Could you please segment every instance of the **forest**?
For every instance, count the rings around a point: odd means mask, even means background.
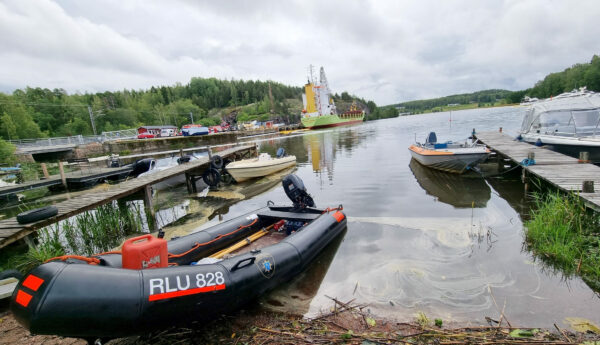
[[[578,63],[568,68],[563,71],[549,74],[542,80],[537,82],[532,88],[516,91],[501,90],[497,89],[487,90],[470,93],[453,95],[439,98],[405,102],[393,105],[400,108],[402,112],[419,113],[430,111],[442,110],[450,104],[462,105],[473,104],[479,107],[483,106],[507,104],[517,104],[521,102],[525,96],[541,98],[547,98],[585,86],[588,90],[600,92],[600,56],[594,55],[589,63]]]
[[[401,108],[401,112],[408,112],[414,114],[421,113],[454,104],[457,105],[474,104],[477,106],[482,106],[498,102],[507,98],[512,92],[507,90],[501,90],[494,89],[470,93],[453,95],[433,99],[419,100],[400,103],[394,106]]]
[[[148,90],[127,90],[111,92],[76,94],[69,94],[63,89],[28,88],[16,90],[10,95],[0,93],[0,137],[6,140],[63,136],[100,134],[104,132],[135,128],[142,125],[174,125],[179,127],[192,122],[208,126],[217,125],[225,121],[232,123],[251,120],[265,121],[270,119],[288,123],[296,123],[300,120],[302,88],[269,81],[220,80],[213,78],[192,78],[188,84],[182,85],[152,87]],[[361,106],[371,115],[367,119],[373,119],[394,116],[393,110],[378,110],[375,103],[343,92],[333,96],[340,110],[355,102]]]

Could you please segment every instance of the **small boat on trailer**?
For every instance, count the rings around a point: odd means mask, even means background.
[[[410,146],[409,150],[413,158],[424,166],[444,171],[461,174],[483,161],[489,156],[490,150],[484,145],[476,142],[470,143],[465,142],[461,143],[448,141],[443,143],[438,143],[435,132],[431,132],[424,144],[416,143]]]
[[[296,163],[296,157],[292,155],[286,155],[284,149],[280,147],[275,158],[271,157],[268,153],[262,153],[256,158],[246,159],[229,163],[225,167],[228,173],[234,178],[236,182],[242,182],[252,178],[263,177],[274,173],[295,165]]]
[[[91,257],[64,256],[41,265],[29,272],[16,288],[11,298],[11,309],[16,319],[34,334],[49,334],[86,339],[90,342],[146,333],[170,326],[213,317],[222,313],[234,310],[296,276],[335,238],[346,228],[346,218],[341,206],[331,209],[317,209],[302,182],[296,175],[288,175],[283,180],[284,191],[293,202],[293,206],[268,206],[201,231],[168,241],[148,235],[126,241],[121,252],[106,253]],[[252,242],[251,246],[243,246],[244,242]]]

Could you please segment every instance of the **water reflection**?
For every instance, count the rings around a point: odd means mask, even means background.
[[[491,190],[483,178],[476,174],[461,175],[448,173],[428,168],[422,165],[412,158],[409,167],[420,186],[425,190],[427,194],[436,197],[438,201],[451,205],[457,208],[469,208],[473,207],[482,208],[486,206],[491,194]]]
[[[290,282],[278,288],[271,293],[262,297],[260,303],[269,309],[276,311],[291,312],[297,315],[305,315],[309,310],[310,304],[312,300],[317,293],[324,278],[327,273],[332,262],[347,231],[345,230],[325,248],[322,253],[317,256],[313,262],[305,271],[301,273]]]

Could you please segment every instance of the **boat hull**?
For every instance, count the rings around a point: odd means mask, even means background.
[[[238,308],[296,276],[336,237],[342,233],[346,225],[346,217],[340,210],[325,212],[316,209],[294,210],[290,207],[267,207],[254,214],[242,216],[208,229],[168,242],[168,252],[179,256],[170,259],[170,263],[180,263],[173,267],[139,270],[120,268],[121,254],[101,255],[101,265],[91,265],[60,262],[50,262],[39,266],[30,272],[16,288],[11,301],[11,309],[17,320],[34,334],[51,334],[83,338],[118,337],[142,334],[175,325],[201,319],[207,319]],[[308,223],[301,230],[291,234],[278,243],[265,247],[260,250],[243,253],[213,264],[199,265],[186,265],[191,261],[218,250],[279,219],[300,220]],[[216,239],[214,243],[190,253],[190,248],[207,239]]]
[[[229,163],[226,167],[227,172],[238,182],[242,182],[254,178],[266,176],[293,166],[296,164],[296,156],[287,156],[285,157],[268,160],[250,159]]]
[[[346,118],[343,118],[337,115],[321,115],[323,116],[318,116],[302,117],[301,121],[304,127],[311,129],[327,128],[362,123],[364,119],[364,115],[358,116],[354,116]]]
[[[535,144],[539,138],[543,145],[557,152],[565,154],[578,159],[580,152],[588,152],[590,161],[594,163],[600,163],[600,139],[591,138],[589,139],[572,137],[562,137],[550,135],[537,135],[521,134],[522,141],[532,144]]]
[[[466,153],[444,152],[439,152],[431,150],[424,150],[414,145],[408,148],[412,157],[417,161],[423,165],[434,169],[454,173],[461,174],[484,160],[489,156],[489,152],[474,152]]]

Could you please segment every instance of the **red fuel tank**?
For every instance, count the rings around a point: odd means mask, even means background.
[[[159,268],[168,267],[168,256],[167,241],[163,239],[157,238],[149,234],[147,234],[126,240],[123,244],[122,249],[122,267],[128,269],[138,269]]]

